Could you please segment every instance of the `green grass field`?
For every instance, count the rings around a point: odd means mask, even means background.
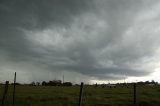
[[[18,85],[20,86],[16,86],[15,106],[78,106],[79,90],[80,90],[79,86],[66,87],[58,86],[60,87],[48,86],[22,86]],[[83,106],[133,106],[133,87],[130,86],[129,88],[123,87],[111,88],[107,88],[97,87],[97,88],[89,86],[84,86],[83,92],[82,105]],[[155,87],[147,86],[138,86],[137,89],[137,106],[160,106],[160,86],[153,86]],[[13,86],[10,85],[6,100],[5,101],[5,105],[3,106],[11,106],[12,102],[12,92]],[[0,85],[0,103],[2,100],[2,95],[4,90],[4,86]]]

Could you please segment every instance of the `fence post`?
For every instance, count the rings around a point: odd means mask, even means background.
[[[81,82],[80,90],[79,101],[79,102],[78,106],[81,106],[82,95],[83,89],[83,82]]]
[[[15,100],[15,93],[16,81],[16,71],[14,75],[14,79],[13,92],[13,99],[12,106],[14,106]]]
[[[8,89],[9,81],[7,81],[6,80],[5,85],[3,96],[2,101],[2,106],[4,105],[5,98],[8,91]]]
[[[134,106],[136,105],[136,83],[133,84],[134,91],[134,95],[133,102]]]

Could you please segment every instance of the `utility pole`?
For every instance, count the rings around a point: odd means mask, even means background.
[[[64,74],[63,76],[63,84],[64,82]]]

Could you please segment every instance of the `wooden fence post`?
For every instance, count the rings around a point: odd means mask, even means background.
[[[9,81],[7,81],[6,80],[5,85],[3,96],[2,101],[2,106],[4,105],[5,97],[6,99],[6,95],[8,91],[8,89]]]
[[[83,89],[83,82],[81,82],[80,91],[79,98],[79,102],[78,106],[81,106],[82,95]]]
[[[14,79],[13,90],[13,99],[12,106],[14,106],[15,100],[15,93],[16,81],[16,71],[14,75]]]
[[[134,90],[133,88],[134,91],[133,94],[134,92],[133,96],[134,94],[133,100],[133,104],[136,105],[136,83],[134,83],[133,86]]]

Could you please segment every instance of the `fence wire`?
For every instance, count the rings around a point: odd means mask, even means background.
[[[15,106],[26,106],[32,106],[37,104],[37,106],[78,106],[79,90],[79,86],[63,87],[43,86],[31,86],[19,85],[21,86],[17,86],[17,92],[15,96]],[[118,106],[129,106],[133,105],[134,95],[133,85],[125,86],[107,87],[109,86],[96,86],[98,87],[88,85],[84,85],[83,89],[82,100],[81,106],[105,106],[109,105]],[[159,102],[160,94],[160,86],[158,85],[154,86],[146,85],[137,85],[136,88],[136,103],[140,106],[160,106],[160,100]],[[9,86],[8,92],[5,99],[5,105],[3,106],[11,106],[12,102],[12,93],[13,87],[14,86],[10,85]],[[0,102],[2,101],[2,97],[4,90],[4,85],[0,85]]]

